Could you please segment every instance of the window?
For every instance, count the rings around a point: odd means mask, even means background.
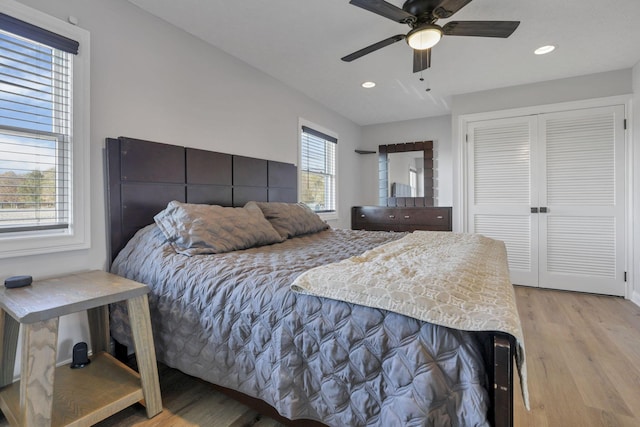
[[[303,125],[301,134],[300,200],[317,213],[336,213],[336,154],[337,138],[328,135]]]
[[[409,172],[409,183],[411,191],[411,197],[417,197],[417,182],[418,184],[417,177],[417,170],[410,167]]]
[[[88,247],[88,146],[88,127],[82,118],[89,116],[83,111],[88,105],[86,93],[75,93],[88,88],[88,52],[79,55],[79,48],[88,49],[88,35],[85,31],[11,1],[2,0],[2,6],[7,6],[6,13],[0,13],[0,257],[22,255]]]

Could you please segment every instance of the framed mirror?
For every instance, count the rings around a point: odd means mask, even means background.
[[[434,206],[433,171],[433,141],[414,142],[395,144],[379,145],[378,149],[379,155],[379,200],[381,206],[407,206],[411,207],[418,206]]]

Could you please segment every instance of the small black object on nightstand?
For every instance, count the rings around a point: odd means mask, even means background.
[[[22,275],[20,276],[13,276],[6,279],[5,280],[4,284],[6,288],[16,288],[31,285],[32,281],[32,276],[28,275]]]
[[[84,342],[80,342],[75,344],[73,348],[72,355],[72,363],[70,366],[71,369],[82,368],[90,363],[88,356],[88,345]]]

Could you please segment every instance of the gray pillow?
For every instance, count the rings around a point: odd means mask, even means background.
[[[256,207],[238,208],[224,207],[215,205],[193,204],[182,203],[177,201],[171,201],[166,208],[154,217],[155,222],[172,245],[176,252],[190,256],[200,254],[210,254],[221,253],[279,242],[284,240],[265,218],[260,209]]]
[[[328,229],[329,225],[324,221],[313,211],[306,205],[301,203],[261,202],[248,202],[245,206],[245,208],[257,206],[261,209],[265,217],[279,234],[284,239],[300,235],[312,233]]]

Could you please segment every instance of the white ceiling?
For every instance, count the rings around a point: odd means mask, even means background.
[[[640,59],[640,0],[474,0],[449,19],[437,21],[441,25],[451,20],[520,20],[521,24],[512,36],[506,39],[445,36],[432,52],[432,67],[423,73],[424,82],[412,73],[412,51],[403,40],[349,63],[341,61],[341,57],[393,35],[406,33],[410,28],[352,5],[346,0],[129,0],[143,9],[198,37],[296,89],[360,125],[382,123],[449,114],[452,95],[633,67]],[[533,49],[548,44],[557,45],[556,51],[547,55],[533,55]],[[366,80],[376,81],[377,87],[365,90],[359,85]],[[389,0],[400,8],[404,0]]]

